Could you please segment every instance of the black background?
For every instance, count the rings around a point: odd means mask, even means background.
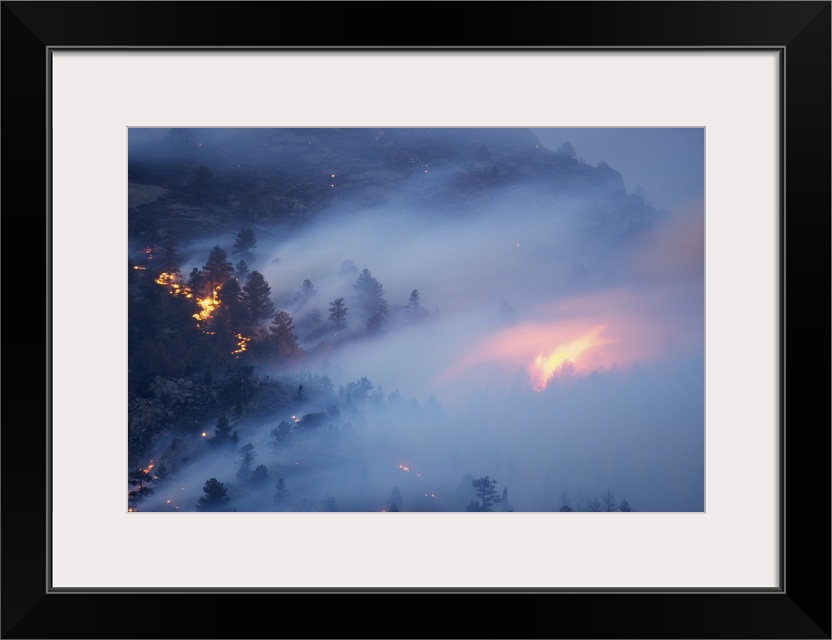
[[[830,103],[830,2],[339,2],[2,2],[2,25],[2,261],[3,344],[2,373],[2,563],[2,638],[502,637],[513,638],[830,638],[830,627]],[[49,368],[49,322],[61,322],[49,308],[48,109],[48,48],[73,47],[436,47],[449,48],[534,47],[675,48],[710,49],[767,47],[783,50],[783,214],[781,218],[781,363],[782,534],[781,589],[755,591],[595,592],[397,591],[194,593],[50,593],[47,558],[49,385],[54,383]]]

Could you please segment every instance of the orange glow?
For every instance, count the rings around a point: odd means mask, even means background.
[[[552,378],[567,372],[579,376],[609,369],[628,370],[636,363],[665,358],[672,354],[693,353],[703,348],[702,315],[688,310],[694,295],[700,295],[698,283],[688,286],[658,286],[641,291],[625,288],[609,289],[571,297],[538,307],[533,312],[537,319],[516,324],[477,339],[473,334],[467,344],[461,341],[460,350],[439,374],[436,380],[439,384],[459,383],[463,384],[488,382],[510,387],[516,380],[518,370],[524,370],[532,388],[542,391]]]
[[[402,470],[409,473],[410,469],[408,466],[402,465],[400,463],[399,468]]]
[[[135,270],[146,270],[146,268],[142,266],[136,265],[134,265],[133,268]]]
[[[237,339],[237,347],[233,352],[232,350],[232,355],[238,355],[243,352],[247,350],[247,344],[251,341],[251,337],[246,337],[239,333],[235,336]]]
[[[548,323],[527,323],[513,326],[490,336],[475,344],[450,367],[443,372],[440,382],[494,372],[493,365],[500,365],[499,371],[512,372],[511,377],[503,376],[507,381],[512,379],[519,366],[528,372],[532,388],[541,391],[567,360],[578,374],[586,374],[599,367],[620,362],[622,357],[628,355],[622,349],[620,333],[608,335],[608,322],[591,323],[577,319]]]
[[[541,353],[537,355],[529,369],[532,382],[532,386],[535,391],[542,391],[553,377],[567,362],[576,365],[582,354],[596,347],[614,342],[600,337],[606,327],[602,324],[592,328],[579,337],[559,345],[548,355]]]
[[[200,322],[209,319],[214,312],[219,308],[220,304],[218,293],[223,285],[218,285],[212,290],[211,295],[204,298],[197,298],[197,303],[202,310],[192,316]]]
[[[159,275],[155,281],[158,284],[162,286],[166,286],[172,295],[184,295],[188,298],[193,297],[191,290],[183,284],[181,278],[175,274],[164,272]]]

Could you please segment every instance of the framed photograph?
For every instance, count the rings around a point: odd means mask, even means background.
[[[398,604],[458,615],[462,602],[495,601],[494,619],[436,634],[437,618],[407,615],[409,636],[502,634],[507,637],[830,637],[829,548],[829,501],[828,373],[819,374],[818,353],[829,353],[830,2],[664,3],[3,3],[3,9],[4,189],[7,212],[27,201],[43,214],[7,215],[7,238],[44,237],[46,258],[30,257],[27,243],[5,243],[12,262],[44,264],[40,288],[7,264],[6,309],[45,307],[45,314],[7,312],[6,345],[25,344],[35,317],[45,317],[46,388],[7,366],[7,406],[45,406],[45,418],[20,424],[17,410],[3,431],[3,580],[3,637],[244,637],[286,635],[257,612],[310,598],[362,597],[411,595]],[[229,625],[193,614],[162,633],[151,610],[229,610]],[[393,38],[368,26],[385,18],[414,25],[410,35]],[[353,635],[334,619],[308,633],[318,637]],[[541,623],[540,606],[558,612]]]

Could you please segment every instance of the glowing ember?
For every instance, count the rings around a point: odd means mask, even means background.
[[[132,512],[134,511],[133,507],[128,507],[128,512]]]
[[[212,290],[211,295],[204,298],[197,298],[197,302],[201,310],[192,316],[200,322],[207,320],[220,306],[218,295],[222,285],[218,285]]]
[[[612,342],[599,337],[606,327],[602,325],[597,325],[578,338],[558,345],[548,356],[541,353],[535,358],[530,370],[530,375],[533,389],[539,392],[546,388],[549,382],[567,363],[574,364],[581,354],[594,347]]]
[[[233,352],[232,350],[232,355],[237,355],[247,350],[247,345],[251,338],[243,336],[243,335],[239,333],[235,336],[237,340],[237,347]]]
[[[193,297],[191,290],[183,284],[182,280],[178,275],[170,273],[163,272],[156,278],[155,282],[162,286],[166,286],[172,295],[184,295],[189,298]]]
[[[146,270],[146,267],[141,266],[137,265],[134,265],[133,268],[135,270]]]
[[[202,437],[206,437],[207,435],[207,433],[206,432],[202,432],[201,435]]]
[[[410,469],[408,466],[399,464],[399,468],[402,470],[409,473]]]

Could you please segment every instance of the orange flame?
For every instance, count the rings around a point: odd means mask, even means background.
[[[212,291],[210,295],[203,298],[197,298],[197,303],[202,310],[192,316],[199,321],[204,321],[208,319],[220,305],[218,293],[223,285],[217,285]]]
[[[246,337],[239,333],[238,332],[235,336],[237,340],[237,347],[233,352],[232,350],[232,355],[238,355],[243,352],[247,350],[247,344],[251,341],[251,337]]]
[[[172,295],[184,295],[189,298],[192,297],[192,292],[187,286],[183,285],[182,280],[178,275],[171,273],[163,272],[156,278],[155,282],[162,286],[166,286]]]
[[[543,390],[558,371],[562,369],[566,363],[575,364],[582,354],[595,347],[613,342],[612,340],[601,338],[600,334],[606,329],[605,325],[597,325],[576,339],[560,344],[548,355],[538,354],[530,368],[530,374],[533,389],[538,392]]]

